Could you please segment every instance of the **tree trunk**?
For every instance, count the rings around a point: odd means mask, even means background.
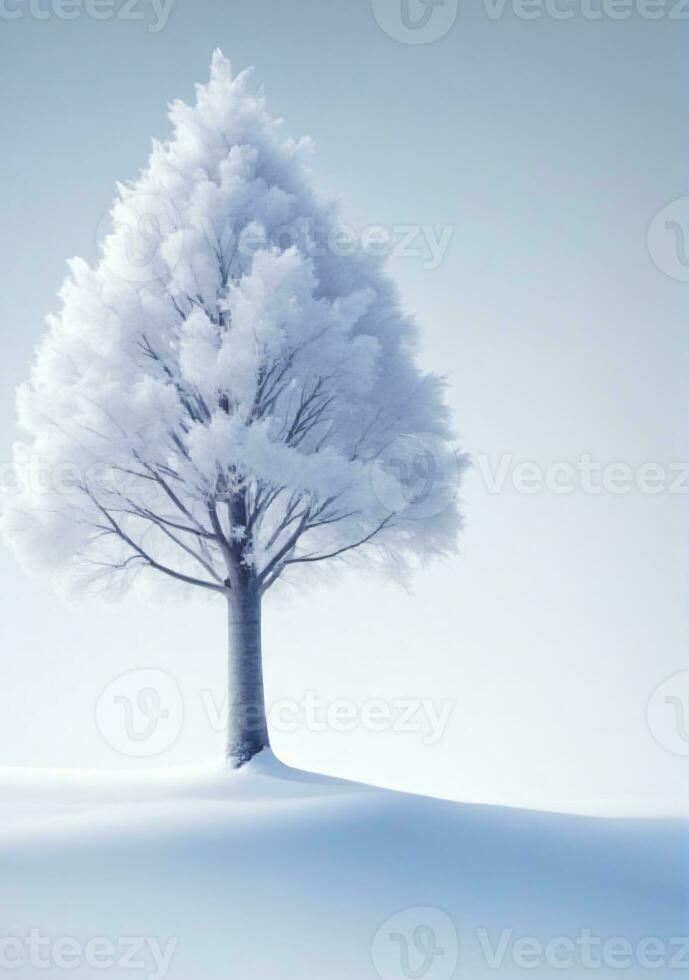
[[[258,590],[246,576],[240,581],[228,597],[229,649],[229,668],[227,761],[234,768],[239,768],[264,748],[269,747],[265,708],[262,667],[261,634],[261,599]]]

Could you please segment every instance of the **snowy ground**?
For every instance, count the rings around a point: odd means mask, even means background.
[[[287,769],[265,753],[239,774],[207,769],[131,774],[0,770],[0,972],[17,977],[116,977],[192,980],[366,980],[404,978],[583,976],[676,977],[689,968],[689,954],[675,941],[689,932],[686,822],[678,819],[613,819],[452,803],[349,783]]]

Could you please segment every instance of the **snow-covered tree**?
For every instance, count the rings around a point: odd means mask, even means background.
[[[230,672],[228,759],[237,767],[268,744],[261,663],[261,602],[274,583],[355,555],[398,574],[419,559],[453,550],[459,522],[453,494],[465,459],[453,447],[441,382],[415,365],[415,325],[401,313],[394,288],[380,262],[344,235],[334,206],[318,199],[306,164],[311,144],[282,138],[261,94],[252,92],[247,71],[233,78],[226,58],[214,53],[209,84],[197,87],[196,105],[171,104],[172,138],[155,145],[139,180],[119,188],[96,265],[74,258],[60,294],[61,305],[37,351],[30,382],[18,392],[18,419],[27,439],[13,449],[18,485],[2,512],[3,531],[27,566],[80,586],[113,594],[149,578],[222,598],[229,608]]]

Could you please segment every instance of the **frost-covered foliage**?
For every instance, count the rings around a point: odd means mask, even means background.
[[[176,582],[226,593],[238,576],[248,577],[264,592],[286,570],[360,550],[368,558],[403,570],[411,560],[452,549],[459,521],[454,502],[455,483],[464,461],[452,448],[441,383],[414,363],[415,327],[400,311],[394,289],[376,258],[336,248],[338,224],[335,209],[316,198],[305,160],[311,145],[282,138],[260,95],[252,93],[246,71],[233,79],[228,62],[216,51],[208,85],[198,86],[196,105],[171,105],[172,139],[154,144],[147,168],[136,182],[120,187],[111,214],[113,231],[104,238],[96,267],[75,258],[60,293],[61,306],[39,348],[30,381],[18,394],[19,423],[28,440],[14,448],[19,485],[3,510],[3,532],[29,566],[75,582],[125,586],[150,569]]]

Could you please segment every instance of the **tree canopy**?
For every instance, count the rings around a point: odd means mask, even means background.
[[[147,166],[136,181],[120,186],[111,213],[112,230],[103,238],[96,264],[73,258],[59,296],[61,304],[38,348],[29,381],[18,392],[18,421],[25,438],[13,448],[18,485],[3,507],[3,532],[29,567],[89,587],[122,588],[153,572],[170,583],[224,593],[246,574],[265,592],[284,571],[291,575],[314,563],[358,554],[399,572],[416,559],[452,550],[460,522],[454,492],[465,458],[455,450],[441,379],[421,371],[415,360],[416,328],[400,309],[396,291],[381,262],[361,249],[339,248],[339,211],[316,193],[309,169],[310,141],[284,138],[246,71],[233,78],[227,59],[214,53],[209,84],[197,86],[195,105],[173,102],[168,113],[174,130],[168,142],[154,142]]]

